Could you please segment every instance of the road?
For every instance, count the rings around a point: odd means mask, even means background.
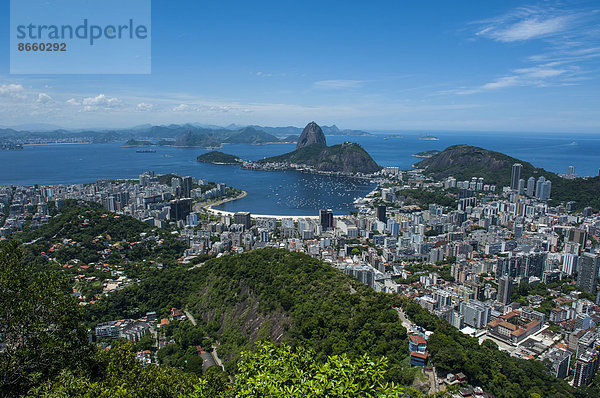
[[[221,367],[224,372],[225,370],[224,366],[222,363],[217,353],[218,341],[217,344],[212,346],[212,349],[211,354],[213,358],[217,365]]]
[[[185,314],[195,327],[197,324],[197,323],[195,319],[190,312],[186,309],[184,309],[184,312]]]
[[[406,316],[403,310],[399,306],[398,308],[394,308],[398,313],[398,315],[401,320],[403,326],[407,329],[408,333],[417,333],[417,329],[416,324],[412,323]],[[438,384],[437,374],[436,370],[434,366],[432,366],[431,370],[432,377],[429,377],[428,372],[424,372],[428,377],[430,381],[430,395],[431,393],[435,394],[439,391]]]
[[[399,317],[401,320],[403,326],[407,329],[409,333],[416,333],[417,330],[416,325],[411,322],[406,316],[403,310],[400,307],[394,308],[398,313]]]

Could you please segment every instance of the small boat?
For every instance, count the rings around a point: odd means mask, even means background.
[[[136,150],[136,153],[156,153],[156,150]]]

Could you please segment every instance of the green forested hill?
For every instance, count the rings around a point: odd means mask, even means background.
[[[86,327],[82,324],[82,308],[70,294],[66,280],[58,273],[50,269],[39,271],[24,261],[22,250],[14,243],[0,242],[0,312],[2,339],[0,354],[0,397],[43,397],[52,398],[75,397],[153,397],[226,398],[257,397],[329,397],[333,398],[356,397],[420,397],[418,392],[388,384],[384,378],[388,365],[386,358],[370,358],[365,355],[318,356],[311,348],[285,346],[264,342],[255,347],[253,352],[242,353],[235,381],[229,379],[216,366],[209,369],[200,377],[166,365],[142,365],[134,356],[132,344],[122,344],[114,340],[109,351],[89,344]]]
[[[249,347],[248,343],[266,337],[274,341],[285,341],[294,346],[301,345],[315,349],[318,358],[323,359],[326,355],[347,353],[352,356],[367,353],[372,356],[388,356],[392,364],[399,364],[407,355],[406,331],[402,326],[388,296],[374,292],[354,279],[347,276],[327,264],[305,255],[276,249],[262,249],[240,255],[209,260],[199,269],[190,272],[196,273],[197,283],[191,289],[188,306],[197,319],[201,319],[214,330],[221,343],[221,350],[226,357],[234,359],[241,349]],[[357,292],[351,293],[351,286]]]
[[[469,180],[473,177],[483,177],[486,183],[496,184],[500,187],[510,185],[511,173],[511,168],[514,163],[520,163],[523,165],[522,176],[525,180],[531,176],[538,177],[544,175],[546,178],[556,176],[556,174],[539,169],[528,163],[501,153],[481,148],[468,145],[455,145],[445,149],[441,152],[423,160],[415,164],[416,167],[425,169],[425,173],[439,179],[452,176],[459,180]]]
[[[32,242],[27,246],[28,251],[36,255],[43,253],[58,260],[61,265],[74,259],[86,264],[103,260],[112,264],[137,261],[145,259],[159,261],[172,264],[183,252],[186,247],[184,243],[166,231],[149,225],[134,218],[109,212],[96,203],[78,202],[69,200],[61,207],[60,212],[45,225],[37,230],[13,235],[14,239],[24,242]]]
[[[366,353],[374,357],[386,355],[389,359],[391,367],[390,378],[400,378],[400,363],[408,354],[406,330],[402,327],[389,296],[376,293],[353,278],[347,276],[327,264],[306,255],[279,249],[267,248],[237,255],[208,260],[202,266],[188,270],[181,268],[156,271],[136,284],[99,301],[88,313],[88,320],[96,321],[124,316],[134,311],[145,311],[187,307],[198,322],[198,326],[179,334],[176,347],[170,347],[163,357],[172,364],[185,362],[185,352],[188,347],[212,341],[220,342],[219,352],[229,370],[234,370],[241,351],[251,347],[252,342],[264,339],[315,349],[317,359],[324,360],[326,356],[345,353],[354,358]]]
[[[416,163],[416,167],[424,169],[424,173],[437,179],[441,179],[452,176],[459,180],[469,180],[473,177],[482,177],[486,183],[496,184],[499,188],[510,185],[512,164],[519,163],[523,165],[522,177],[526,182],[529,177],[538,178],[543,175],[547,180],[552,181],[551,206],[572,200],[577,202],[577,208],[582,209],[587,206],[600,210],[600,177],[588,178],[589,179],[578,178],[571,180],[562,178],[555,173],[541,168],[536,168],[532,164],[509,156],[505,154],[477,147],[466,145],[454,145],[435,155]]]
[[[224,153],[219,151],[212,151],[201,155],[196,158],[198,162],[208,163],[227,164],[236,164],[242,162],[242,161],[239,157],[229,154]]]
[[[260,160],[261,163],[268,162],[282,162],[303,164],[311,166],[318,170],[327,171],[351,173],[361,172],[366,173],[373,173],[381,169],[368,153],[364,149],[360,144],[347,142],[346,143],[330,146],[315,144],[309,145],[288,153]]]

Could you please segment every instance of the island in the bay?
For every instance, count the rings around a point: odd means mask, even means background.
[[[418,152],[412,155],[412,156],[420,158],[429,158],[440,153],[440,151],[438,150],[430,150],[426,151]]]
[[[419,138],[420,140],[431,141],[437,141],[440,139],[436,137],[431,135],[426,135]]]
[[[243,162],[240,158],[234,155],[229,154],[218,151],[212,151],[201,155],[197,157],[197,161],[202,163],[223,164],[237,164]]]

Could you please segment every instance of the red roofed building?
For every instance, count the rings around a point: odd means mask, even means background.
[[[410,353],[410,360],[411,366],[422,366],[420,367],[426,366],[428,359],[428,353],[427,351],[423,352],[425,353],[415,352],[414,351]]]
[[[426,347],[427,342],[422,335],[414,334],[409,336],[409,342],[410,360],[411,366],[424,366],[427,364],[428,354]]]
[[[542,322],[538,320],[532,320],[525,324],[514,322],[520,317],[520,313],[516,311],[512,311],[488,323],[487,328],[489,334],[494,337],[504,341],[510,344],[516,345],[522,341],[527,337],[540,330],[542,326]]]

